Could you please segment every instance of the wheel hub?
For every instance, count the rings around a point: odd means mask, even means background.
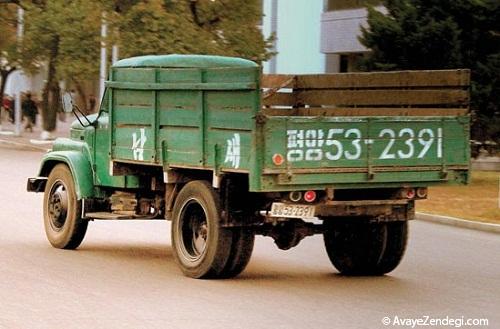
[[[49,203],[48,208],[49,216],[52,226],[56,229],[60,229],[65,225],[68,209],[68,198],[67,191],[65,187],[61,182],[57,182],[52,188],[49,197]]]
[[[202,206],[197,201],[191,200],[192,201],[187,203],[182,214],[183,220],[181,221],[182,233],[182,248],[184,255],[194,261],[198,260],[203,257],[207,247],[207,244],[209,229],[207,222],[206,214]]]
[[[206,222],[201,223],[197,225],[197,226],[196,230],[193,230],[193,248],[198,254],[202,254],[206,246],[206,242],[208,234],[208,228]]]

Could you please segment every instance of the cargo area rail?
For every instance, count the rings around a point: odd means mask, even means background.
[[[469,113],[469,97],[470,71],[465,69],[458,70],[404,71],[361,73],[353,73],[290,75],[263,75],[261,85],[264,90],[262,97],[263,113],[272,116],[452,116],[463,116]]]

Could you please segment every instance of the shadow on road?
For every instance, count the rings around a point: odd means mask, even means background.
[[[163,261],[173,261],[172,251],[170,246],[161,244],[148,245],[140,244],[107,244],[109,245],[101,244],[84,244],[77,250],[78,254],[82,254],[87,256],[91,255],[94,257],[101,257],[117,259],[126,259],[124,260],[143,262],[160,259]]]

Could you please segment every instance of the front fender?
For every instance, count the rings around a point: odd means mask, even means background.
[[[74,180],[77,199],[90,198],[95,195],[92,167],[90,162],[86,156],[82,153],[77,151],[53,151],[44,155],[42,159],[41,167],[39,172],[39,176],[48,177],[53,168],[60,163],[66,164],[70,169]]]

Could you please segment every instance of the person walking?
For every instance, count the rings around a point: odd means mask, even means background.
[[[32,100],[32,96],[30,92],[28,92],[25,99],[23,100],[21,108],[22,108],[23,116],[26,117],[25,131],[28,131],[33,132],[33,128],[36,124],[36,116],[38,113],[38,109],[35,102]]]
[[[2,104],[3,110],[8,112],[9,120],[12,123],[14,123],[14,119],[15,105],[13,98],[8,95],[5,95]]]

